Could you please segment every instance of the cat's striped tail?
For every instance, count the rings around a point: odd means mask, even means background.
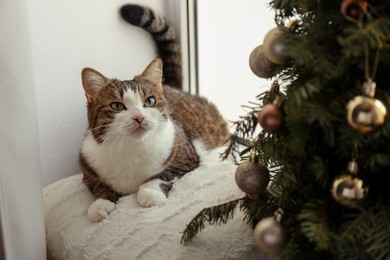
[[[181,51],[179,42],[178,42],[174,28],[168,24],[165,18],[156,14],[151,8],[133,4],[127,4],[122,6],[120,10],[121,15],[128,23],[142,28],[149,32],[153,38],[157,46],[158,53],[163,62],[163,69],[164,83],[180,89],[182,88],[182,72]]]

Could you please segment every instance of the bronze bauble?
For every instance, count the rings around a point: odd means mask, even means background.
[[[270,78],[274,76],[275,74],[275,70],[277,65],[265,57],[262,44],[258,46],[252,51],[250,55],[249,64],[251,69],[254,74],[261,78]]]
[[[286,27],[279,26],[279,27],[274,28],[268,32],[264,38],[263,43],[263,49],[265,57],[271,61],[272,62],[276,64],[282,65],[286,63],[288,59],[284,52],[285,52],[285,45],[281,40],[282,35],[286,34],[287,33],[291,33],[291,31]]]
[[[269,183],[270,177],[268,168],[262,163],[258,162],[254,162],[249,159],[238,166],[236,170],[235,177],[236,182],[238,187],[244,192],[253,196],[251,197],[256,197],[264,192],[267,187]]]
[[[258,121],[259,123],[262,127],[264,132],[275,132],[279,130],[282,124],[282,114],[281,110],[279,106],[275,104],[266,104],[261,110],[258,115]]]

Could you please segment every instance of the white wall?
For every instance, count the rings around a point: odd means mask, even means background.
[[[258,0],[246,0],[242,1],[230,0],[198,0],[198,31],[199,43],[198,47],[199,59],[199,81],[200,95],[207,97],[219,107],[225,118],[229,120],[237,120],[240,115],[245,115],[245,111],[242,110],[241,105],[247,105],[249,100],[254,101],[256,96],[262,92],[270,86],[270,81],[261,79],[252,73],[249,66],[249,57],[252,50],[257,46],[261,44],[266,33],[275,26],[274,19],[274,13],[267,5],[268,1]]]
[[[83,133],[87,125],[85,102],[85,97],[81,83],[81,78],[80,74],[83,67],[91,67],[99,71],[108,77],[116,77],[122,79],[129,79],[140,73],[155,55],[155,48],[150,36],[140,28],[133,27],[122,20],[119,15],[119,8],[126,3],[138,3],[148,5],[161,14],[174,13],[171,8],[174,3],[172,0],[118,0],[114,1],[100,0],[35,0],[28,2],[29,21],[30,25],[34,75],[38,108],[38,117],[41,165],[44,185],[48,184],[63,177],[79,173],[77,159]],[[178,17],[172,17],[173,22],[177,22]]]

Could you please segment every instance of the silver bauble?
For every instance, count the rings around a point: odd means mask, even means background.
[[[288,240],[288,236],[286,231],[281,224],[276,221],[274,217],[269,217],[264,219],[263,219],[257,224],[255,228],[254,233],[255,240],[257,245],[262,251],[271,255],[279,255],[285,246]]]

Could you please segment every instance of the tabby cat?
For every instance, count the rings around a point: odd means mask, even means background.
[[[150,9],[135,5],[127,5],[121,8],[122,15],[127,21],[144,28],[152,34],[157,44],[160,57],[153,60],[140,75],[128,80],[109,79],[91,68],[85,68],[82,72],[82,82],[87,99],[88,127],[79,154],[79,160],[83,175],[83,180],[96,199],[88,208],[88,218],[95,223],[106,217],[115,207],[115,203],[120,196],[137,193],[137,202],[144,207],[160,205],[165,201],[175,179],[197,168],[200,162],[193,142],[198,139],[205,148],[209,149],[223,145],[229,137],[226,123],[213,105],[203,98],[187,94],[178,89],[181,83],[180,62],[178,45],[171,27],[167,25],[164,19],[154,14]],[[163,74],[167,80],[165,85],[162,81]]]

